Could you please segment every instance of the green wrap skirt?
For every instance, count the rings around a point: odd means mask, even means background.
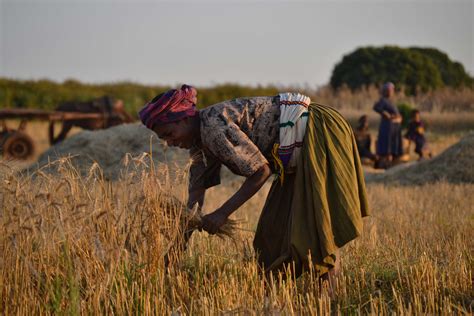
[[[342,116],[333,108],[312,103],[309,107],[308,123],[301,152],[298,158],[296,172],[285,175],[283,184],[278,178],[273,182],[259,221],[254,241],[254,246],[260,264],[268,271],[278,271],[290,264],[298,277],[310,264],[322,275],[334,266],[338,249],[361,234],[363,225],[362,217],[369,215],[369,211],[364,177],[352,128]]]

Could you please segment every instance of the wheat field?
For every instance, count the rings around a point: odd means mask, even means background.
[[[35,178],[21,176],[2,164],[0,191],[1,210],[0,259],[0,314],[48,314],[232,315],[343,314],[472,314],[474,307],[473,278],[474,184],[457,185],[438,183],[423,186],[403,187],[368,184],[368,192],[373,215],[365,220],[365,230],[362,236],[342,249],[342,270],[331,298],[326,287],[321,287],[313,270],[296,280],[275,275],[266,279],[256,262],[251,244],[259,214],[269,187],[269,183],[233,216],[240,223],[232,239],[208,235],[204,232],[195,232],[185,252],[174,251],[182,235],[180,216],[182,210],[180,202],[185,200],[186,171],[171,176],[165,166],[129,174],[114,184],[103,179],[99,166],[93,166],[87,177],[81,176],[66,161],[62,161],[59,174],[54,176],[38,172]],[[210,189],[206,198],[206,211],[211,211],[234,192],[240,180],[227,179],[227,184]],[[165,267],[164,259],[168,254],[174,259]]]

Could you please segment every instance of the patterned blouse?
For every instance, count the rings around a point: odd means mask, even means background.
[[[248,98],[240,98],[216,104],[199,111],[201,122],[201,144],[192,148],[190,154],[192,162],[190,173],[190,189],[208,188],[220,184],[220,171],[222,163],[226,166],[235,174],[247,177],[252,175],[271,160],[271,154],[274,143],[279,141],[279,122],[280,110],[278,97],[252,97]]]

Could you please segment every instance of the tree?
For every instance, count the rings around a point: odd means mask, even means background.
[[[419,52],[426,56],[430,58],[432,62],[436,65],[441,75],[444,85],[454,87],[468,86],[473,84],[473,79],[466,72],[462,64],[458,62],[454,62],[449,59],[448,55],[434,48],[427,48],[411,47],[410,50]]]
[[[342,61],[335,66],[330,81],[331,86],[336,89],[344,85],[354,90],[370,85],[380,85],[384,82],[391,81],[398,85],[404,86],[407,93],[414,94],[419,90],[426,91],[444,86],[444,85],[457,87],[472,84],[472,79],[466,73],[462,65],[451,61],[446,54],[432,48],[402,48],[394,46],[386,46],[382,47],[368,47],[358,48],[353,52],[343,57]]]

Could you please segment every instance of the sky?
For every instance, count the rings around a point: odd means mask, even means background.
[[[60,82],[69,78],[91,83],[130,81],[146,84],[175,85],[183,83],[199,86],[209,86],[222,83],[291,85],[317,87],[328,83],[334,66],[347,54],[362,46],[381,46],[385,45],[434,47],[448,54],[451,59],[461,62],[470,74],[474,76],[474,59],[473,0],[458,0],[432,1],[426,0],[316,1],[213,1],[195,0],[191,1],[55,0],[0,0],[0,77],[20,79],[48,79]]]

